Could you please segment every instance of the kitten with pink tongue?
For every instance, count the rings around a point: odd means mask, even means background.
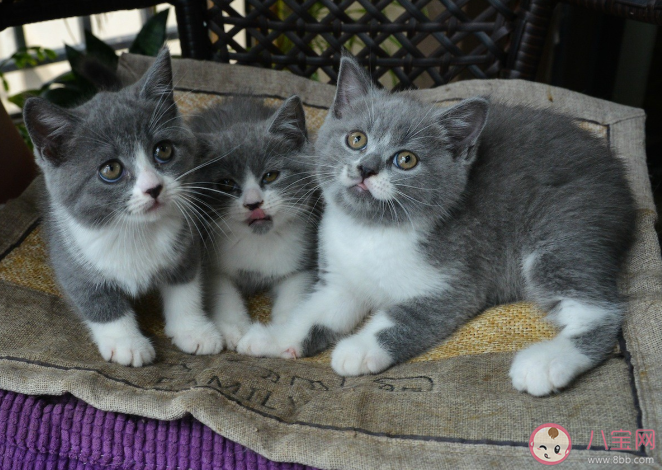
[[[209,215],[212,220],[214,250],[208,254],[208,289],[213,319],[223,334],[228,349],[237,349],[240,340],[251,325],[244,296],[260,291],[267,292],[273,299],[272,318],[275,322],[284,321],[309,292],[316,279],[316,225],[319,220],[314,210],[319,195],[312,177],[312,167],[303,107],[299,97],[293,96],[276,109],[264,105],[261,100],[237,98],[209,108],[193,119],[193,126],[202,150],[201,162],[206,163],[204,181],[213,183],[206,204],[213,209]]]

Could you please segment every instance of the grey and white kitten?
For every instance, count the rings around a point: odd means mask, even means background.
[[[342,61],[336,98],[315,143],[318,173],[326,204],[320,230],[320,280],[309,300],[292,314],[290,323],[247,332],[244,351],[257,355],[289,357],[313,354],[351,332],[369,313],[373,314],[359,331],[339,341],[332,354],[332,369],[347,376],[378,372],[427,351],[488,306],[525,299],[537,303],[562,330],[554,339],[536,344],[516,354],[509,374],[516,389],[540,396],[555,392],[606,358],[613,350],[625,309],[625,300],[618,292],[617,281],[622,263],[633,240],[635,212],[623,165],[611,154],[607,145],[564,116],[520,106],[506,106],[478,98],[466,100],[447,110],[419,102],[407,93],[392,94],[376,88],[355,60],[346,56]]]
[[[199,206],[211,209],[213,236],[208,257],[210,281],[211,306],[214,321],[223,334],[228,349],[234,349],[251,324],[245,301],[245,295],[267,290],[273,297],[272,321],[281,323],[310,290],[316,279],[316,228],[318,220],[314,210],[318,195],[314,183],[304,112],[300,99],[294,95],[276,109],[264,105],[260,99],[234,98],[223,104],[210,107],[194,118],[191,123],[200,141],[202,165],[213,161],[205,170],[209,182],[213,183],[214,201],[200,199]],[[206,192],[201,185],[200,196]]]
[[[155,352],[150,342],[139,330],[131,299],[157,287],[163,296],[166,333],[182,351],[193,354],[217,354],[222,348],[222,338],[202,310],[201,261],[200,240],[187,225],[182,209],[186,204],[186,187],[194,167],[196,146],[193,133],[186,127],[174,101],[170,55],[165,48],[144,76],[135,84],[116,92],[100,92],[90,101],[74,109],[62,109],[40,98],[31,98],[25,103],[24,118],[35,148],[35,155],[45,177],[47,197],[44,221],[53,268],[64,293],[89,328],[103,358],[124,365],[140,366],[154,361]]]

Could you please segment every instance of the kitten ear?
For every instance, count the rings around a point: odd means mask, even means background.
[[[445,111],[439,116],[438,121],[444,128],[452,150],[456,159],[462,159],[468,164],[472,163],[476,155],[475,148],[476,143],[486,123],[489,109],[489,101],[484,98],[471,98],[463,101],[457,105]]]
[[[294,95],[287,99],[274,114],[269,123],[268,132],[275,134],[285,135],[288,139],[294,141],[298,148],[307,141],[307,132],[306,128],[305,115],[301,100],[298,96]]]
[[[354,57],[348,54],[341,58],[337,84],[337,89],[332,109],[333,116],[340,119],[345,108],[358,99],[363,99],[369,92],[373,85],[370,77],[367,73]]]
[[[159,53],[152,65],[141,79],[137,83],[140,98],[171,101],[174,102],[172,67],[170,53],[168,47],[164,46]]]
[[[63,143],[72,133],[77,119],[71,111],[59,107],[42,98],[32,97],[25,101],[23,112],[24,122],[35,148],[35,152],[38,161],[45,161],[57,167],[66,157],[63,147]]]

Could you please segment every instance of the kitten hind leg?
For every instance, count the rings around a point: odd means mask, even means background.
[[[181,351],[191,354],[202,355],[219,353],[223,347],[223,340],[221,335],[214,325],[207,317],[202,307],[202,289],[199,274],[187,283],[168,285],[161,288],[164,304],[164,314],[166,322],[165,333]]]
[[[533,345],[517,353],[510,370],[510,376],[515,389],[537,396],[547,395],[569,385],[575,378],[603,361],[613,350],[622,321],[623,302],[618,293],[616,283],[617,271],[606,253],[601,259],[597,259],[595,253],[582,253],[582,249],[591,248],[583,245],[578,247],[571,253],[564,249],[551,250],[546,252],[533,252],[524,258],[522,269],[527,296],[545,308],[550,306],[548,318],[563,329],[554,339]]]
[[[535,344],[517,353],[511,367],[509,374],[516,389],[537,396],[543,396],[558,391],[571,383],[576,377],[592,368],[604,360],[613,351],[621,322],[621,316],[618,308],[613,305],[599,305],[572,299],[564,299],[559,303],[550,316],[553,321],[564,328],[554,339]]]
[[[232,280],[226,276],[219,276],[216,283],[214,297],[213,308],[213,321],[221,332],[226,342],[226,346],[228,350],[236,350],[238,343],[251,326],[251,319],[245,304],[243,296]]]

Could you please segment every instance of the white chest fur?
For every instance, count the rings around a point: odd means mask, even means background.
[[[339,282],[354,292],[360,299],[364,299],[376,307],[430,294],[440,292],[447,286],[446,281],[452,273],[442,271],[431,266],[420,251],[421,234],[408,225],[400,227],[369,227],[358,222],[330,203],[323,216],[320,234],[320,247],[326,258],[329,283]]]
[[[134,296],[146,291],[150,286],[156,273],[174,264],[177,260],[174,248],[182,228],[183,220],[177,216],[165,217],[154,222],[130,223],[121,223],[102,229],[86,227],[78,222],[62,209],[56,209],[59,228],[70,252],[81,262],[96,270],[106,279],[116,282]]]
[[[246,224],[236,224],[230,233],[215,235],[215,246],[218,255],[214,259],[217,269],[222,273],[234,277],[245,271],[259,273],[266,277],[272,277],[276,278],[288,275],[300,269],[303,256],[306,256],[310,242],[307,238],[306,228],[304,224],[294,221],[264,234],[254,234]]]

